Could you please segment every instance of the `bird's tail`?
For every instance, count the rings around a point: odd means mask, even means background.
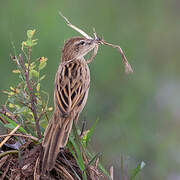
[[[70,132],[72,128],[73,120],[73,118],[67,117],[68,118],[59,117],[54,114],[48,125],[48,126],[46,129],[42,145],[44,148],[44,152],[42,164],[42,173],[45,174],[47,170],[48,172],[51,170],[52,170],[55,164],[56,159],[60,149],[66,146]]]

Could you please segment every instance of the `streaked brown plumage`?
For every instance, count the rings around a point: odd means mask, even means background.
[[[98,47],[95,41],[88,39],[80,37],[74,37],[65,42],[64,47],[62,51],[61,62],[57,71],[55,79],[54,96],[54,112],[52,117],[46,129],[42,145],[44,148],[44,154],[42,164],[42,172],[44,173],[51,170],[54,167],[56,159],[60,149],[66,146],[73,122],[77,122],[79,115],[83,109],[86,103],[88,95],[90,80],[90,74],[89,69],[87,63],[84,58],[87,53],[93,49],[95,53],[93,57],[94,59]]]

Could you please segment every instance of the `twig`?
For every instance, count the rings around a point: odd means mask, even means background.
[[[133,72],[132,68],[127,59],[123,51],[119,45],[115,45],[107,42],[103,39],[105,38],[99,38],[95,30],[95,28],[93,28],[93,32],[95,39],[99,45],[100,44],[107,45],[112,47],[118,49],[118,50],[120,53],[122,57],[123,62],[125,67],[125,72],[126,74],[133,73]]]
[[[7,155],[3,157],[0,159],[0,170],[1,168],[7,160],[9,156],[10,155]],[[3,153],[4,153],[4,152],[3,151]]]
[[[99,157],[98,157],[95,162],[95,167],[98,168],[99,161]]]
[[[37,113],[35,105],[35,97],[33,93],[33,91],[31,87],[29,79],[29,75],[25,65],[24,62],[23,58],[20,54],[19,57],[19,61],[22,68],[24,72],[25,77],[27,86],[29,92],[31,103],[31,109],[33,110],[31,110],[33,114],[35,121],[37,134],[39,139],[42,137],[41,134],[40,127],[37,115]]]
[[[15,128],[8,134],[10,135],[6,137],[0,144],[0,149],[2,147],[4,143],[6,143],[11,136],[11,134],[14,134],[20,127],[20,125],[17,125],[16,128]]]
[[[34,173],[34,180],[39,180],[40,178],[39,172],[37,172],[38,170],[37,169],[39,168],[40,158],[38,157],[35,164]]]
[[[38,142],[39,139],[33,136],[29,135],[18,134],[12,133],[14,134],[6,134],[0,135],[0,137],[13,136],[25,137],[30,138],[33,140]]]
[[[0,108],[0,114],[3,114],[4,115],[15,122],[18,123],[18,121],[13,113],[7,109],[5,105],[3,105],[1,110]]]
[[[0,153],[0,158],[9,154],[15,154],[19,152],[18,150],[9,150],[11,151],[6,151],[2,153]]]
[[[10,164],[8,164],[4,172],[1,177],[2,180],[4,180],[9,169]]]
[[[71,164],[67,159],[62,151],[60,151],[63,157],[68,164],[69,166],[76,176],[78,176],[78,175],[74,169],[73,168]]]
[[[71,175],[70,173],[69,175],[69,173],[65,168],[58,164],[56,164],[55,168],[56,170],[60,170],[62,174],[66,179],[70,180],[74,180],[74,179]]]
[[[92,56],[86,61],[89,65],[90,61],[91,63],[92,61],[95,57],[97,54],[99,45],[97,44],[96,43]]]
[[[38,118],[38,122],[43,116],[43,114],[44,116],[46,112],[43,110],[40,114]]]
[[[92,37],[85,33],[85,32],[74,25],[72,25],[68,19],[59,11],[59,15],[65,20],[67,25],[73,29],[81,34],[88,39],[94,39]]]
[[[31,110],[32,110],[31,106],[29,106],[29,103],[25,103],[19,100],[18,101],[19,103],[25,106]]]
[[[94,55],[93,53],[92,58],[89,59],[87,63],[90,63],[93,59],[96,54],[97,54],[98,46],[98,45],[103,44],[101,45],[106,45],[110,46],[114,48],[117,48],[120,53],[122,57],[123,62],[125,67],[125,73],[128,74],[133,72],[133,71],[130,64],[129,63],[123,51],[119,45],[114,45],[105,41],[104,40],[103,38],[99,38],[96,33],[94,27],[93,30],[94,38],[93,38],[87,34],[79,28],[74,25],[72,25],[68,19],[59,11],[60,16],[65,20],[67,25],[73,29],[78,32],[86,38],[89,39],[94,39],[97,44],[95,48],[97,49],[95,50],[94,51]]]
[[[49,121],[47,113],[47,111],[44,111],[46,109],[47,109],[48,104],[49,100],[49,94],[47,92],[43,91],[42,91],[47,97],[46,105],[44,107],[42,102],[42,108],[43,110],[42,109],[43,112],[42,113],[44,112],[45,118],[46,116],[47,121]],[[42,117],[40,113],[39,117],[40,115],[39,119],[40,121],[41,117]],[[41,96],[40,97],[41,101],[42,101]]]
[[[99,41],[103,42],[102,43],[102,44],[110,46],[114,48],[117,48],[120,53],[122,57],[125,68],[125,73],[130,74],[128,73],[133,73],[133,71],[130,64],[129,63],[123,51],[120,46],[116,45],[114,45],[105,41],[103,39]]]

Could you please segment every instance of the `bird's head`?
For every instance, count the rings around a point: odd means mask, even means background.
[[[96,41],[92,39],[87,39],[83,37],[73,37],[66,41],[62,51],[62,61],[67,61],[75,59],[82,58],[84,56],[94,48],[96,44]]]

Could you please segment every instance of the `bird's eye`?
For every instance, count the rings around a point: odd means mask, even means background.
[[[78,44],[83,45],[86,43],[83,41],[82,41]]]

